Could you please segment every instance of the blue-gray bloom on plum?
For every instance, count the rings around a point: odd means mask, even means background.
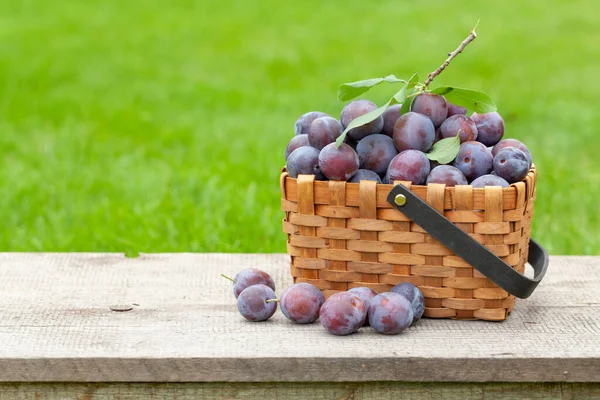
[[[446,99],[441,95],[429,93],[421,93],[415,97],[411,107],[411,111],[427,116],[432,122],[435,128],[439,127],[447,117],[448,109]]]
[[[310,111],[300,116],[297,120],[295,124],[295,135],[308,134],[311,123],[316,119],[320,117],[327,116],[329,115],[323,112],[317,111]]]
[[[381,134],[372,134],[359,141],[356,150],[359,158],[360,168],[371,170],[380,175],[385,174],[390,162],[398,153],[393,139],[388,136]]]
[[[325,300],[324,296],[318,288],[308,283],[297,283],[288,287],[282,294],[280,298],[280,307],[284,315],[290,320],[300,324],[306,324],[311,323],[317,320],[319,316],[319,311]]]
[[[319,157],[320,151],[310,146],[302,146],[292,151],[287,160],[286,167],[288,173],[292,178],[296,178],[300,175],[315,175],[315,179],[320,180],[325,180],[325,177],[322,173],[319,164]]]
[[[412,326],[423,316],[425,308],[425,299],[423,294],[420,289],[413,284],[409,282],[403,282],[394,286],[391,290],[392,292],[397,293],[405,297],[411,304],[413,312],[413,319]]]
[[[368,311],[369,324],[379,333],[394,335],[400,333],[408,328],[412,324],[413,318],[413,311],[412,306],[408,300],[403,296],[397,293],[391,292],[387,292],[379,294],[372,299]]]
[[[343,143],[336,149],[336,143],[331,143],[323,148],[318,156],[318,165],[320,170],[327,178],[331,180],[346,181],[353,177],[357,172],[359,168],[359,159],[356,151],[347,144]]]
[[[341,123],[333,117],[327,116],[316,118],[310,125],[308,136],[308,143],[313,147],[320,150],[329,144],[334,142],[342,133],[344,129]]]
[[[496,175],[491,174],[487,174],[477,178],[471,182],[471,186],[475,188],[483,188],[487,186],[492,186],[509,187],[509,183],[504,179]]]
[[[272,288],[266,285],[258,284],[245,288],[239,295],[237,299],[237,304],[238,310],[243,317],[250,321],[257,322],[268,320],[275,312],[277,307],[276,296]]]
[[[490,112],[481,114],[473,113],[470,118],[476,124],[478,133],[477,140],[487,146],[492,146],[498,143],[503,137],[505,128],[503,118],[496,112]]]
[[[460,114],[447,118],[442,124],[439,129],[441,138],[455,137],[458,133],[460,136],[460,142],[463,143],[470,141],[476,140],[478,136],[478,131],[474,122],[468,117],[465,115]]]
[[[384,121],[383,128],[381,133],[386,135],[393,138],[393,133],[395,125],[397,121],[401,115],[400,111],[402,104],[396,104],[387,108],[382,115]]]
[[[467,111],[467,109],[463,107],[447,102],[448,111],[447,114],[447,118],[448,118],[454,115],[466,115]]]
[[[355,119],[378,108],[376,104],[368,100],[354,100],[346,105],[342,110],[340,119],[343,126],[345,128]],[[378,118],[364,125],[354,128],[346,133],[355,140],[359,140],[371,134],[381,133],[384,124],[383,117],[379,116]]]
[[[332,295],[326,300],[320,310],[320,324],[324,327],[331,333],[335,335],[348,335],[357,331],[364,323],[367,316],[367,309],[363,301],[355,294],[348,292],[340,292]]]
[[[458,185],[468,185],[468,181],[462,172],[458,168],[448,165],[440,165],[432,169],[426,180],[426,184],[435,183],[441,184],[445,184],[446,186],[451,187]]]
[[[515,147],[506,147],[499,151],[494,157],[493,166],[495,174],[504,179],[509,183],[515,183],[523,180],[529,171],[529,162],[526,154],[522,151]]]
[[[376,181],[378,183],[382,183],[381,179],[379,175],[373,171],[365,169],[359,169],[355,175],[349,180],[349,182],[356,183],[360,183],[361,179],[362,180]]]
[[[263,284],[268,286],[275,291],[275,285],[274,281],[271,276],[267,273],[259,269],[255,268],[247,268],[238,272],[234,278],[232,279],[223,275],[226,278],[233,281],[233,292],[235,297],[238,298],[239,294],[245,289],[250,286],[259,284]]]
[[[493,157],[485,145],[477,141],[469,141],[462,144],[461,145],[453,165],[461,171],[469,181],[471,181],[483,175],[489,174],[493,168]]]
[[[430,162],[425,153],[418,150],[405,150],[393,158],[388,168],[385,179],[385,183],[393,183],[393,181],[410,181],[414,184],[420,185],[424,183],[430,171]]]
[[[503,149],[507,147],[514,147],[522,151],[526,154],[529,164],[529,168],[531,168],[532,162],[532,156],[527,146],[517,139],[510,138],[502,140],[495,145],[492,150],[492,155],[495,157],[498,152]]]
[[[288,143],[285,150],[285,160],[287,161],[288,158],[291,153],[296,149],[300,147],[307,146],[309,146],[308,138],[308,134],[301,134],[303,135],[298,135],[293,137]]]
[[[356,287],[348,290],[348,292],[358,296],[365,305],[367,310],[368,310],[371,301],[378,293],[371,289],[367,287]],[[366,327],[369,323],[367,318],[365,318],[364,324]]]
[[[434,126],[430,119],[424,115],[414,112],[408,112],[398,119],[394,128],[393,139],[396,147],[399,152],[410,149],[418,150],[425,152],[430,150],[435,140],[436,135]]]

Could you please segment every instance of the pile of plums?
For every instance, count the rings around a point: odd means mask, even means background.
[[[349,130],[343,143],[338,148],[335,142],[352,120],[376,109],[377,105],[367,100],[355,100],[344,106],[339,120],[323,112],[311,111],[299,117],[295,125],[295,135],[289,142],[285,151],[286,168],[290,176],[294,178],[301,174],[315,175],[316,180],[339,180],[353,182],[372,180],[381,183],[392,183],[397,180],[410,181],[414,184],[442,183],[449,186],[470,184],[474,187],[497,186],[506,187],[525,178],[532,165],[532,157],[527,147],[516,139],[503,139],[505,128],[503,118],[496,112],[467,115],[467,109],[449,103],[441,94],[421,93],[415,97],[409,112],[401,115],[401,105],[390,106],[381,116],[369,123]],[[439,140],[453,137],[460,136],[460,148],[455,158],[449,164],[440,164],[429,159],[426,155]]]
[[[243,317],[250,321],[265,321],[273,316],[279,303],[282,313],[293,322],[301,324],[313,323],[318,319],[323,327],[335,335],[348,335],[357,331],[364,326],[370,326],[377,332],[391,335],[400,333],[421,319],[425,309],[424,296],[416,286],[408,282],[400,283],[392,288],[390,292],[378,293],[368,287],[358,287],[333,294],[326,300],[318,288],[308,283],[296,283],[289,286],[277,299],[273,279],[265,272],[255,268],[249,268],[241,271],[233,278],[222,275],[234,283],[233,291],[236,298],[238,310]]]

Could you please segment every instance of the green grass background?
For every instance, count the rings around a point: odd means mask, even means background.
[[[599,183],[600,117],[599,109],[600,33],[594,1],[358,1],[320,2],[245,1],[55,0],[13,0],[0,3],[0,251],[116,251],[125,253],[179,251],[208,252],[285,252],[278,180],[285,145],[293,133],[294,120],[308,110],[321,110],[338,116],[343,104],[335,99],[339,83],[394,73],[405,78],[418,71],[422,76],[435,69],[468,33],[471,26],[479,19],[478,37],[432,85],[448,84],[486,91],[496,102],[506,122],[507,134],[528,144],[540,173],[533,234],[553,254],[600,254]],[[382,89],[369,97],[381,105],[388,92]]]

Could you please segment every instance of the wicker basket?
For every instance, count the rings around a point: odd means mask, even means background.
[[[367,286],[379,292],[388,291],[396,284],[407,281],[417,285],[425,296],[426,308],[424,317],[503,321],[514,307],[515,297],[499,287],[389,204],[385,199],[394,185],[366,181],[351,183],[339,181],[315,181],[313,175],[302,175],[295,179],[290,177],[284,168],[281,174],[282,208],[285,213],[282,230],[288,235],[287,250],[291,258],[291,273],[295,282],[308,282],[321,289],[326,297],[336,292],[359,286]],[[523,274],[528,255],[528,249],[535,196],[536,171],[533,165],[525,180],[505,188],[496,187],[476,188],[469,186],[446,187],[440,184],[412,185],[408,182],[394,182],[402,184],[519,272]]]

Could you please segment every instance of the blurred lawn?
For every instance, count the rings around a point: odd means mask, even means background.
[[[495,100],[507,126],[507,135],[524,141],[531,150],[540,173],[533,234],[553,254],[600,254],[600,166],[600,115],[598,111],[600,59],[600,33],[594,1],[499,2],[495,1],[410,2],[397,1],[292,2],[270,1],[78,1],[16,0],[0,2],[0,221],[0,251],[124,251],[128,253],[172,251],[217,252],[285,252],[278,178],[286,145],[297,117],[308,110],[322,110],[338,116],[343,105],[336,100],[337,86],[343,82],[394,73],[405,78],[418,71],[422,77],[439,65],[479,18],[478,38],[435,82],[486,91]],[[381,104],[387,92],[379,91],[371,99]]]

